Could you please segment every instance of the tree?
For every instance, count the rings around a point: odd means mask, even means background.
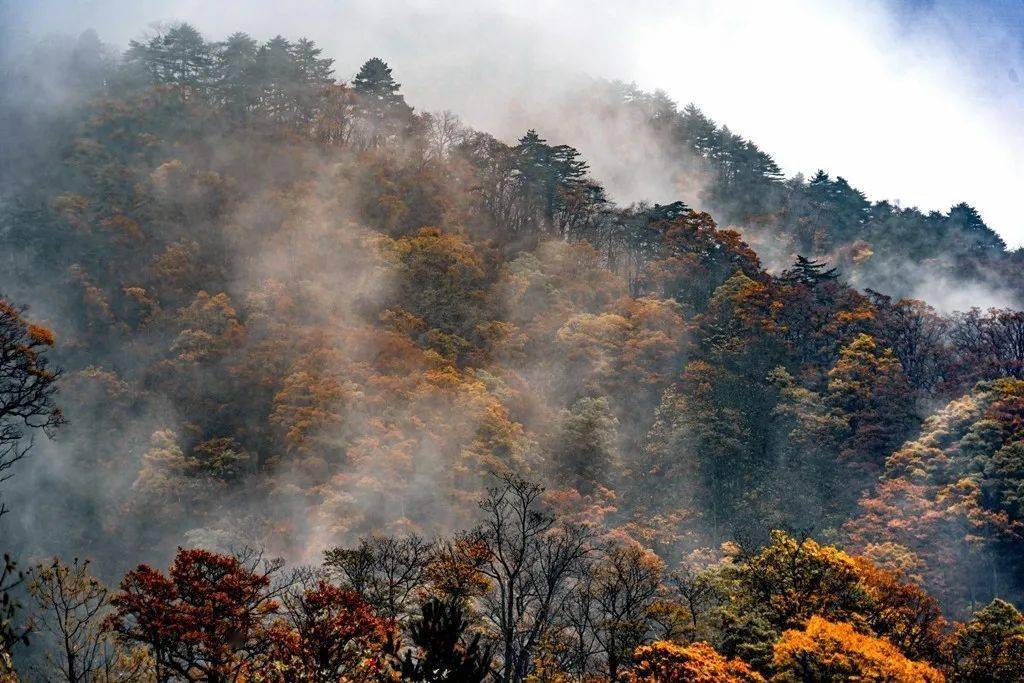
[[[994,379],[1004,376],[1024,378],[1024,312],[1007,309],[990,309],[986,314],[975,308],[954,315],[949,333],[964,380],[971,382],[981,379]]]
[[[929,396],[951,373],[953,361],[947,345],[947,337],[949,333],[949,321],[924,302],[912,299],[900,299],[894,302],[890,297],[869,290],[872,303],[878,311],[877,326],[879,340],[892,349],[911,385],[920,396]]]
[[[1024,681],[1024,618],[1014,606],[1000,599],[995,599],[987,606],[977,611],[967,623],[959,626],[953,637],[952,655],[955,680],[969,682]]]
[[[25,309],[16,307],[0,296],[0,484],[12,477],[11,468],[26,455],[31,445],[23,442],[27,431],[40,430],[48,434],[64,423],[63,414],[54,402],[61,370],[51,367],[47,353],[55,342],[53,333],[47,329],[29,322],[24,317]],[[0,500],[0,517],[8,510]]]
[[[222,356],[239,345],[244,337],[244,327],[239,321],[235,310],[228,295],[222,292],[212,296],[204,291],[199,291],[190,305],[179,310],[180,331],[170,348],[172,352],[177,353],[177,360],[189,362],[209,360]]]
[[[375,614],[372,609],[355,591],[337,586],[322,580],[301,582],[298,587],[283,592],[280,597],[282,618],[271,625],[267,636],[271,642],[264,673],[268,680],[284,683],[334,683],[338,681],[375,681],[386,668],[386,660],[393,647],[395,637],[392,622]]]
[[[392,255],[398,277],[398,295],[396,303],[425,321],[428,327],[469,340],[473,339],[478,324],[486,319],[487,305],[486,279],[487,271],[485,262],[477,253],[472,243],[456,233],[444,232],[436,228],[422,228],[413,235],[401,238],[393,243]]]
[[[657,641],[638,647],[633,655],[634,668],[625,675],[628,683],[763,683],[765,679],[739,659],[728,660],[706,643],[700,642],[685,646],[665,641]]]
[[[457,115],[447,109],[441,112],[429,114],[427,129],[428,133],[429,153],[432,158],[441,160],[448,159],[455,148],[462,143],[469,132]]]
[[[910,390],[899,361],[890,349],[879,349],[877,342],[870,335],[860,334],[840,350],[838,359],[828,374],[827,402],[848,421],[851,433],[840,454],[853,469],[869,475],[875,475],[884,466],[884,459],[906,436],[913,422],[913,416],[909,408]]]
[[[773,429],[778,431],[777,449],[780,461],[774,473],[774,487],[786,523],[797,527],[828,526],[835,520],[844,520],[855,507],[856,500],[849,495],[849,475],[844,469],[836,466],[836,454],[849,435],[849,419],[830,406],[822,395],[799,385],[781,365],[769,373],[778,394],[773,411]]]
[[[141,644],[149,649],[154,659],[157,680],[161,683],[177,676],[189,681],[206,681],[213,683],[232,681],[263,658],[270,646],[265,627],[265,619],[278,611],[278,605],[271,587],[271,578],[280,566],[280,562],[264,562],[260,553],[249,552],[238,558],[199,549],[179,549],[166,575],[148,565],[140,565],[123,576],[119,591],[110,601],[115,610],[110,621],[111,627],[124,642]]]
[[[32,628],[44,638],[47,669],[42,673],[48,677],[73,683],[89,681],[108,682],[124,680],[144,680],[150,672],[148,659],[136,651],[126,650],[118,646],[110,629],[110,591],[89,570],[90,561],[75,559],[68,565],[55,556],[51,562],[34,568],[30,574],[27,586],[33,603]]]
[[[651,620],[650,608],[658,594],[661,583],[663,567],[659,558],[649,551],[633,545],[613,545],[602,552],[598,561],[589,569],[591,580],[587,586],[591,603],[590,626],[604,656],[605,672],[611,681],[618,679],[632,652],[646,640]]]
[[[401,85],[393,78],[391,68],[382,59],[374,57],[366,61],[352,80],[351,85],[358,98],[357,111],[367,126],[366,141],[368,146],[376,147],[382,142],[403,134],[409,130],[412,122],[412,108],[407,104],[399,91]]]
[[[291,54],[296,74],[295,82],[292,86],[294,93],[297,123],[306,123],[312,121],[324,97],[326,88],[334,83],[333,72],[333,59],[321,57],[322,51],[314,42],[305,38],[301,38],[291,46]]]
[[[666,389],[657,412],[657,419],[647,436],[651,479],[644,492],[653,505],[664,505],[664,501],[672,501],[679,490],[688,492],[704,516],[713,543],[721,542],[738,530],[749,530],[751,524],[763,524],[763,511],[751,506],[745,497],[755,481],[763,480],[763,463],[756,434],[751,430],[758,426],[746,417],[763,414],[746,408],[756,403],[759,395],[746,379],[719,366],[702,360],[692,360],[686,365],[679,381]]]
[[[910,659],[924,661],[937,666],[945,663],[948,625],[942,613],[939,602],[916,583],[906,579],[904,573],[880,568],[864,557],[856,556],[854,560],[863,586],[871,602],[863,616],[867,626],[873,634],[883,638],[896,647]]]
[[[256,85],[253,81],[258,45],[248,34],[237,32],[215,46],[214,60],[215,90],[224,108],[230,117],[237,121],[242,121],[247,117],[252,107],[256,104],[259,93],[255,91]]]
[[[23,441],[27,431],[40,430],[47,434],[64,423],[63,413],[54,404],[60,370],[51,368],[46,354],[55,341],[52,331],[27,321],[23,316],[25,309],[16,307],[0,296],[0,484],[11,478],[13,466],[27,454],[31,444]],[[27,643],[27,631],[15,626],[15,617],[21,605],[11,593],[22,583],[23,577],[12,558],[5,552],[0,569],[0,677],[14,670],[10,660],[12,647],[20,643]],[[0,499],[0,518],[9,510]]]
[[[474,532],[464,532],[447,539],[442,539],[436,542],[432,558],[427,568],[426,576],[429,595],[441,600],[466,604],[473,599],[481,597],[490,587],[490,583],[480,570],[488,556],[488,547]]]
[[[3,563],[0,567],[0,681],[15,683],[17,679],[14,669],[12,654],[14,646],[21,644],[28,644],[29,629],[20,626],[15,623],[15,618],[21,606],[14,596],[14,591],[22,584],[24,577],[11,557],[5,553],[2,559]]]
[[[885,640],[858,633],[850,623],[830,621],[813,615],[802,630],[787,630],[774,647],[773,667],[776,673],[772,680],[782,683],[796,683],[804,681],[838,681],[845,680],[890,681],[894,683],[939,683],[945,679],[940,671],[925,663],[910,660]]]
[[[465,617],[463,606],[457,601],[432,598],[421,606],[421,616],[413,621],[409,627],[411,642],[417,647],[417,656],[414,661],[412,651],[407,651],[401,665],[402,680],[421,681],[457,681],[461,683],[481,683],[490,675],[493,648],[489,645],[481,645],[481,634],[477,633],[466,643],[468,623]]]
[[[131,41],[125,59],[128,66],[137,65],[148,75],[153,83],[179,85],[194,89],[202,94],[201,89],[208,85],[213,61],[211,47],[194,27],[186,23],[170,26],[165,32],[158,34],[145,43]]]
[[[657,232],[657,243],[653,257],[644,267],[640,277],[640,294],[659,292],[662,296],[676,299],[687,313],[703,311],[715,290],[739,270],[752,279],[764,279],[758,257],[734,230],[720,229],[708,213],[691,211],[669,220],[655,221],[654,226]]]
[[[572,576],[591,549],[592,532],[585,527],[571,524],[555,524],[556,519],[540,507],[541,487],[511,474],[501,475],[500,486],[491,488],[480,504],[485,519],[476,532],[487,549],[487,559],[482,563],[481,572],[492,581],[492,590],[483,597],[484,615],[494,630],[501,662],[501,680],[511,683],[520,683],[526,677],[535,650],[555,622],[566,592],[570,589]]]
[[[353,133],[356,97],[352,89],[343,84],[328,84],[323,87],[322,94],[313,118],[311,131],[322,144],[344,147],[351,141]]]
[[[951,207],[946,217],[946,229],[953,233],[954,244],[965,254],[983,256],[1001,253],[1006,249],[1006,244],[993,230],[986,225],[977,210],[965,203],[960,203]]]
[[[551,146],[535,130],[529,129],[511,152],[514,166],[520,178],[519,209],[523,226],[535,231],[554,230],[559,236],[568,237],[567,231],[576,225],[593,209],[605,203],[604,190],[597,183],[586,181],[588,166],[577,149],[567,145]]]
[[[823,546],[808,538],[793,538],[780,531],[773,531],[771,542],[758,552],[741,557],[726,569],[726,575],[739,584],[735,595],[741,602],[741,609],[764,614],[769,622],[778,630],[800,626],[812,616],[845,620],[866,612],[869,607],[869,596],[861,582],[854,558],[831,546]]]
[[[611,477],[618,469],[619,458],[616,445],[618,421],[611,411],[606,397],[578,399],[569,410],[562,411],[561,427],[552,449],[552,454],[560,480],[577,487],[581,492],[589,493],[601,486],[609,486]]]
[[[780,278],[785,284],[800,285],[813,289],[821,283],[837,279],[839,274],[836,268],[828,268],[826,263],[809,259],[801,255],[797,255],[797,260],[789,270],[783,271]]]
[[[365,61],[352,81],[352,87],[364,97],[373,99],[390,104],[398,101],[400,85],[393,78],[391,68],[382,59],[375,57]]]
[[[433,557],[434,544],[418,536],[411,535],[403,538],[384,536],[373,536],[361,538],[355,548],[333,548],[324,551],[324,566],[360,595],[384,618],[400,622],[405,620],[410,614],[413,603],[424,588],[429,567]]]
[[[257,53],[252,72],[259,112],[272,122],[288,125],[295,122],[298,114],[295,94],[296,86],[300,84],[299,76],[292,53],[293,44],[282,36],[278,35],[261,45]]]
[[[887,459],[884,475],[871,494],[861,497],[859,516],[847,523],[846,534],[859,551],[873,544],[896,544],[918,558],[924,585],[942,600],[944,608],[956,613],[1017,589],[1022,580],[1016,561],[1024,547],[1024,531],[1016,502],[1019,483],[1024,477],[1016,447],[1022,433],[1020,416],[1024,398],[1024,381],[1007,378],[978,384],[970,394],[953,401],[926,420],[920,437],[903,445]]]
[[[667,578],[670,602],[682,605],[685,609],[684,615],[688,622],[686,634],[692,636],[696,634],[702,617],[722,598],[721,590],[715,583],[714,578],[707,572],[701,572],[688,565],[670,573]],[[665,639],[669,639],[668,635],[674,635],[674,631],[666,630]]]

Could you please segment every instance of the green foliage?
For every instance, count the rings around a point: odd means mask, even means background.
[[[1024,681],[1024,618],[1016,608],[1002,600],[995,599],[990,604],[974,613],[970,620],[956,631],[953,647],[953,668],[955,680],[970,681]]]
[[[617,430],[618,422],[611,410],[607,398],[580,398],[569,409],[562,412],[559,431],[552,447],[552,458],[556,468],[555,476],[584,492],[592,492],[596,486],[608,486],[621,465],[617,451]]]
[[[431,599],[421,606],[422,616],[411,623],[409,629],[411,643],[418,649],[418,658],[414,659],[411,651],[407,651],[401,665],[402,679],[414,681],[457,681],[463,683],[479,683],[487,678],[491,670],[492,648],[481,643],[481,634],[477,633],[470,638],[467,634],[468,624],[464,616],[464,609],[456,602]]]

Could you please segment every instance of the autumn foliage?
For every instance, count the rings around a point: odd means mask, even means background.
[[[30,567],[27,584],[11,559],[0,565],[0,673],[61,671],[68,680],[314,681],[427,680],[505,681],[1020,680],[1024,584],[1024,315],[1007,307],[949,313],[914,297],[923,271],[973,290],[1023,292],[1020,262],[966,203],[930,215],[868,199],[841,177],[785,178],[770,156],[698,111],[622,84],[593,85],[578,109],[647,128],[684,171],[663,180],[701,203],[616,204],[577,148],[532,129],[509,141],[469,128],[450,112],[420,112],[407,103],[390,65],[375,56],[349,75],[310,40],[231,35],[214,42],[184,23],[162,27],[118,55],[87,34],[48,69],[68,103],[1,118],[32,128],[1,173],[6,293],[0,300],[0,509],[22,509],[3,537],[25,558],[92,553],[95,563]],[[0,70],[12,92],[38,74]],[[46,635],[37,650],[23,647],[30,620]],[[89,624],[68,637],[68,604]]]
[[[885,640],[858,633],[849,623],[833,622],[814,615],[807,623],[804,629],[786,631],[774,648],[773,666],[776,672],[773,681],[842,680],[889,681],[896,683],[928,682],[937,683],[946,680],[941,672],[925,663],[910,660]]]
[[[637,648],[633,655],[635,667],[627,676],[627,680],[634,683],[681,683],[685,682],[704,683],[757,683],[766,680],[741,661],[726,659],[706,643],[700,642],[683,647],[669,642],[657,641]]]

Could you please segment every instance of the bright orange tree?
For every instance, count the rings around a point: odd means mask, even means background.
[[[773,665],[776,671],[774,679],[780,682],[857,680],[868,681],[889,681],[895,683],[938,683],[945,680],[942,673],[926,663],[910,660],[886,640],[859,633],[850,623],[832,622],[814,615],[803,630],[787,630],[775,645]]]
[[[637,648],[633,657],[635,666],[627,675],[627,680],[632,683],[763,683],[764,678],[749,668],[747,664],[737,659],[728,660],[706,643],[698,642],[685,647],[666,641],[657,641]]]

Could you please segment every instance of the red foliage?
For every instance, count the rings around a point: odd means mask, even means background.
[[[386,656],[395,642],[393,626],[389,621],[376,616],[368,604],[354,591],[336,586],[325,581],[320,581],[302,592],[282,599],[287,618],[276,622],[270,627],[271,652],[269,664],[262,673],[268,680],[286,682],[300,681],[305,682],[364,681],[375,680],[386,665]]]
[[[109,622],[123,640],[144,645],[150,648],[154,657],[158,681],[175,674],[189,681],[209,681],[213,683],[235,680],[241,672],[258,660],[268,643],[263,625],[266,616],[275,612],[278,607],[269,590],[272,567],[263,573],[255,571],[236,558],[207,551],[179,549],[167,575],[147,565],[142,565],[127,573],[121,583],[121,592],[111,600],[116,611]]]

